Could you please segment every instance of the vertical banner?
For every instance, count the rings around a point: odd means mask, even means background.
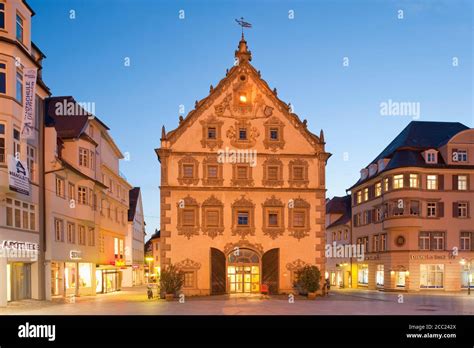
[[[37,68],[25,68],[23,74],[24,85],[23,90],[24,99],[23,102],[23,116],[21,132],[21,137],[26,139],[30,139],[34,137],[35,115],[35,98],[37,75]]]
[[[9,186],[10,190],[26,195],[30,195],[30,190],[29,173],[26,162],[19,160],[13,156],[8,155],[8,166],[9,182]]]

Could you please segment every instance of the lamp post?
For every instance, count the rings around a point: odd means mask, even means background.
[[[471,269],[471,265],[472,259],[467,259],[463,258],[460,260],[460,264],[463,266],[467,265],[467,269],[468,273],[467,275],[468,287],[468,295],[470,295],[470,283]]]
[[[148,262],[148,283],[150,283],[151,269],[151,262],[153,261],[153,257],[152,257],[149,256],[144,259]]]

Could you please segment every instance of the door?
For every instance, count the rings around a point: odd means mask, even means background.
[[[262,283],[267,284],[269,289],[269,294],[277,294],[279,290],[279,248],[275,248],[268,251],[263,255],[262,260]]]
[[[219,250],[211,247],[211,295],[224,294],[226,291],[226,261],[225,254]]]
[[[11,266],[11,300],[15,301],[16,300],[28,299],[31,298],[31,265],[23,263],[13,263]]]

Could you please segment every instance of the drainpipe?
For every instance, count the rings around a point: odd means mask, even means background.
[[[39,157],[38,161],[39,165],[39,179],[40,183],[39,198],[40,203],[39,206],[40,212],[39,217],[40,219],[38,265],[38,296],[40,300],[46,300],[45,275],[45,263],[46,241],[46,224],[45,219],[46,215],[45,208],[45,169],[45,138],[44,134],[45,120],[44,121],[45,104],[43,104],[43,112],[40,113],[39,128]]]

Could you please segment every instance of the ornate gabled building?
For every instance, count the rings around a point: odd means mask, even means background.
[[[290,105],[278,99],[276,89],[272,90],[250,63],[252,57],[243,35],[235,53],[236,63],[216,87],[211,86],[209,96],[195,103],[195,109],[180,121],[176,129],[167,133],[163,127],[160,147],[156,150],[161,166],[161,255],[161,268],[174,263],[185,272],[184,294],[199,295],[229,293],[259,293],[262,285],[266,284],[272,293],[291,293],[295,270],[306,264],[317,265],[324,275],[325,215],[325,167],[330,154],[326,152],[323,131],[318,137],[308,130],[307,123],[293,113]]]

